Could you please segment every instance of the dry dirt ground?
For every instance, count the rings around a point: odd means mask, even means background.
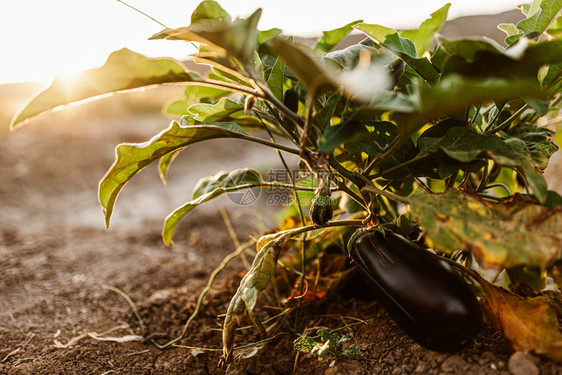
[[[562,374],[562,366],[530,355],[512,355],[509,345],[493,327],[487,325],[473,343],[458,352],[446,354],[427,351],[406,337],[374,300],[344,292],[309,310],[303,325],[312,332],[321,327],[333,329],[362,320],[375,319],[346,329],[362,352],[357,361],[329,356],[321,362],[309,355],[299,355],[292,349],[292,337],[281,336],[256,354],[253,348],[238,352],[240,365],[217,369],[218,353],[177,347],[160,350],[150,343],[151,338],[163,344],[179,334],[211,272],[235,248],[218,210],[219,205],[226,206],[240,241],[275,226],[274,210],[261,203],[245,207],[235,207],[225,199],[199,208],[183,220],[172,248],[163,245],[160,236],[162,220],[168,212],[188,199],[193,186],[200,177],[248,165],[262,169],[275,168],[278,164],[275,154],[259,146],[217,141],[196,145],[182,153],[172,166],[168,186],[162,186],[154,167],[143,171],[127,186],[118,200],[111,228],[105,229],[97,197],[97,183],[112,162],[114,145],[121,142],[144,141],[167,125],[168,121],[153,110],[162,104],[132,98],[144,106],[134,108],[135,115],[130,115],[130,99],[105,100],[41,117],[30,126],[13,133],[7,131],[7,119],[13,106],[20,101],[16,87],[2,87],[0,95],[4,104],[0,117],[0,333],[0,374],[291,374],[510,374]],[[200,313],[181,345],[219,349],[221,342],[217,315],[223,314],[243,274],[243,264],[236,259],[222,274],[203,302]],[[126,299],[106,286],[118,288],[126,293],[136,305],[145,325],[141,328]],[[261,339],[252,331],[239,335],[238,345]],[[133,338],[140,335],[140,341],[113,342],[99,340],[106,337]],[[22,87],[20,94],[28,94],[34,87]],[[272,314],[259,308],[257,314]]]

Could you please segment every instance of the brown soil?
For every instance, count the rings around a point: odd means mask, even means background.
[[[172,166],[167,187],[162,186],[153,167],[139,174],[125,189],[118,201],[111,228],[105,229],[97,198],[97,182],[113,161],[113,148],[118,142],[146,140],[168,122],[158,115],[129,116],[112,108],[109,100],[41,117],[32,125],[14,133],[0,132],[0,300],[0,374],[223,374],[347,374],[508,374],[509,346],[495,329],[487,325],[473,343],[458,352],[443,354],[423,349],[403,334],[374,300],[338,295],[309,311],[303,325],[312,332],[321,327],[335,329],[362,319],[375,319],[348,329],[362,353],[357,361],[329,356],[322,361],[308,355],[298,355],[292,348],[292,337],[281,336],[260,350],[250,348],[236,352],[239,361],[225,370],[217,368],[219,353],[176,347],[160,350],[150,343],[151,338],[162,344],[179,334],[211,272],[234,247],[217,209],[218,205],[227,206],[240,241],[257,234],[259,228],[272,228],[275,222],[272,212],[263,203],[241,208],[233,206],[226,200],[200,207],[185,219],[175,237],[175,245],[168,249],[160,240],[161,221],[167,213],[187,199],[198,178],[245,165],[266,168],[277,166],[276,156],[262,148],[237,143],[213,141],[212,146],[199,144],[185,151]],[[224,313],[243,273],[243,264],[236,259],[218,279],[203,303],[200,314],[180,344],[193,347],[220,348],[221,341],[217,316]],[[532,355],[526,364],[539,369],[543,375],[562,373],[562,367]],[[101,285],[120,288],[134,301],[144,322],[144,328],[139,326],[131,308],[121,296]],[[129,335],[143,336],[140,341],[112,342],[91,337],[133,337]],[[260,338],[252,331],[238,336],[237,344],[253,342]],[[78,337],[82,338],[66,348],[56,348],[55,341],[64,344]],[[256,313],[264,316],[271,313],[260,307]]]

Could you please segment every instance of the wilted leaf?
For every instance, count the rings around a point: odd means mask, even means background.
[[[274,273],[280,253],[288,238],[287,234],[281,233],[277,233],[272,235],[262,237],[258,243],[257,253],[250,269],[241,281],[237,291],[231,300],[227,311],[223,326],[223,357],[225,362],[228,362],[232,353],[236,329],[244,318],[244,313],[247,312],[254,322],[253,313],[253,309],[257,300],[258,294],[265,289]]]
[[[162,235],[164,243],[169,246],[172,244],[172,237],[181,219],[194,208],[203,203],[229,192],[261,186],[263,181],[258,171],[246,168],[236,170],[232,172],[220,172],[213,176],[207,177],[200,180],[194,189],[192,200],[179,207],[166,217]]]
[[[188,72],[180,62],[167,58],[150,58],[124,48],[112,53],[108,58],[104,65],[98,68],[86,70],[78,74],[57,77],[48,87],[42,90],[29,100],[25,105],[13,118],[11,124],[12,129],[19,127],[25,121],[39,114],[56,108],[56,107],[106,94],[158,84],[177,82],[199,82],[204,80],[194,72]]]
[[[533,200],[517,195],[508,201],[495,203],[484,201],[477,196],[456,190],[441,194],[431,194],[421,190],[410,197],[412,212],[426,233],[431,244],[435,249],[448,253],[461,249],[470,250],[483,266],[500,266],[508,268],[523,265],[545,268],[562,257],[562,207],[548,208],[539,204]]]
[[[109,225],[110,219],[117,196],[126,183],[141,170],[154,161],[170,153],[194,143],[206,140],[220,138],[248,138],[248,134],[238,125],[234,123],[224,123],[182,126],[173,121],[170,126],[147,142],[134,144],[125,143],[116,147],[116,160],[99,183],[99,198],[105,217],[106,225]]]
[[[421,57],[431,46],[434,41],[434,35],[442,26],[446,21],[449,8],[451,4],[448,3],[430,15],[432,16],[423,22],[417,30],[404,30],[400,32],[401,36],[410,40],[414,43],[418,56]]]
[[[482,280],[481,285],[485,293],[487,302],[504,334],[510,341],[514,349],[520,351],[532,351],[558,361],[562,360],[562,334],[559,328],[558,318],[555,312],[548,303],[548,299],[544,296],[529,298],[522,298],[502,288],[497,287]]]
[[[545,201],[548,189],[543,176],[535,167],[533,158],[524,141],[515,137],[504,140],[494,135],[488,134],[477,134],[462,126],[456,126],[448,130],[442,137],[421,137],[418,142],[419,156],[440,151],[444,153],[449,157],[463,163],[470,163],[482,158],[494,160],[500,165],[512,167],[523,173],[536,196],[541,202]]]

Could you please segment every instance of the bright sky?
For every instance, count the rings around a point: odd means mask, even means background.
[[[50,80],[58,75],[101,65],[112,51],[125,47],[152,57],[169,56],[180,58],[192,53],[189,44],[178,41],[148,41],[147,37],[163,29],[159,24],[115,0],[0,0],[0,83],[36,80]],[[323,30],[328,30],[358,19],[395,28],[415,27],[436,10],[448,2],[437,0],[276,0],[219,0],[220,4],[234,17],[245,17],[261,6],[263,11],[259,26],[260,30],[279,26],[288,34],[306,36],[317,35]],[[187,26],[192,12],[200,0],[126,0],[132,5],[170,27]],[[463,15],[492,14],[512,9],[525,0],[451,0],[449,20]]]

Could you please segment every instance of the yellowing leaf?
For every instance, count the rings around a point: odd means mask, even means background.
[[[454,190],[444,194],[432,194],[422,191],[410,197],[412,212],[425,231],[429,240],[436,249],[448,253],[461,249],[470,250],[483,266],[500,266],[508,268],[520,265],[535,266],[546,268],[562,256],[562,206],[549,208],[539,204],[534,200],[517,195],[508,201],[494,203],[482,200],[478,196]]]
[[[223,354],[222,361],[228,362],[232,353],[234,342],[236,329],[244,317],[246,311],[254,324],[259,326],[260,324],[252,311],[256,303],[258,294],[265,289],[274,273],[280,253],[286,241],[289,237],[286,232],[282,232],[262,237],[257,245],[258,251],[251,268],[241,281],[238,290],[231,300],[226,315],[223,326]]]
[[[547,297],[543,296],[531,298],[523,298],[504,289],[481,280],[481,284],[495,319],[501,328],[506,338],[509,339],[514,349],[521,351],[532,351],[558,361],[562,360],[562,334],[559,329],[558,318],[553,308],[549,305]]]

